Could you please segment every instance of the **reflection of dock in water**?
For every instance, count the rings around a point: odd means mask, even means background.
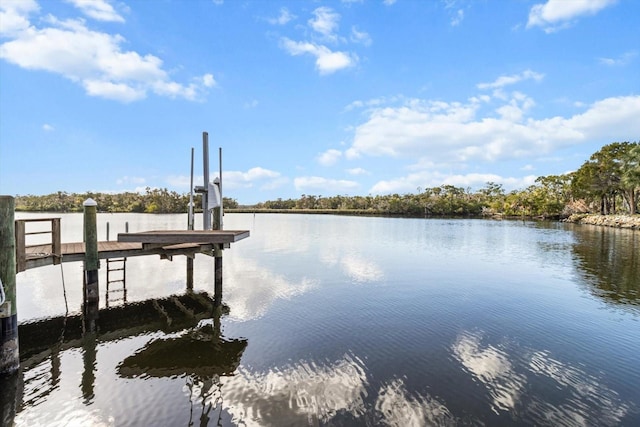
[[[206,379],[218,376],[228,376],[233,375],[239,365],[242,354],[247,345],[247,341],[235,339],[229,340],[222,338],[215,326],[207,325],[200,328],[192,330],[180,337],[155,340],[149,343],[137,353],[126,358],[118,367],[118,372],[121,377],[132,378],[143,375],[154,377],[170,377],[178,375],[186,375],[200,379]]]
[[[191,293],[158,299],[152,299],[101,310],[95,322],[95,339],[99,342],[111,341],[148,332],[163,331],[168,333],[195,327],[202,320],[228,313],[228,308],[222,306],[216,309],[213,299],[206,293]],[[19,325],[21,366],[27,369],[48,357],[54,350],[59,351],[83,346],[83,338],[88,332],[82,314],[52,318]]]
[[[221,333],[221,317],[229,313],[229,307],[218,303],[205,292],[184,294],[148,300],[100,310],[97,317],[91,319],[85,314],[52,318],[19,325],[21,373],[10,378],[10,382],[2,384],[10,389],[9,394],[0,393],[0,407],[16,408],[28,406],[48,395],[58,387],[61,380],[61,359],[64,352],[71,349],[82,350],[83,369],[79,386],[85,404],[90,404],[102,390],[95,387],[96,373],[100,368],[97,353],[98,345],[117,342],[129,337],[154,335],[153,339],[136,352],[125,357],[117,366],[118,373],[122,378],[171,377],[184,376],[192,393],[191,399],[205,399],[212,390],[220,386],[220,377],[233,375],[240,364],[242,355],[247,345],[247,339],[227,339]],[[214,401],[202,406],[201,422],[206,425]],[[26,374],[32,370],[39,372],[42,367],[47,365],[51,367],[49,373]],[[192,395],[200,389],[200,396]],[[168,335],[157,334],[160,330]],[[93,329],[88,328],[90,321]]]

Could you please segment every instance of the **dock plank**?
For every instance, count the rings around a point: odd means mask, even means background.
[[[150,231],[134,233],[122,233],[118,234],[118,242],[139,242],[145,244],[172,244],[195,243],[218,244],[233,243],[243,239],[249,237],[249,231],[245,230],[161,230],[157,231]]]

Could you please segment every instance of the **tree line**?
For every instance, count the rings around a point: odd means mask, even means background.
[[[539,177],[534,184],[524,189],[506,192],[501,184],[490,182],[477,191],[445,184],[437,187],[418,188],[416,193],[368,196],[327,196],[303,194],[299,199],[270,200],[249,206],[239,206],[235,199],[223,198],[226,210],[297,212],[326,212],[405,216],[468,216],[491,215],[542,217],[548,218],[568,216],[572,213],[638,214],[640,191],[640,143],[614,142],[603,147],[595,153],[577,170],[572,173]],[[83,210],[82,203],[89,197],[97,202],[99,210],[109,212],[186,213],[190,194],[181,194],[165,189],[147,188],[144,194],[131,192],[116,194],[86,192],[82,194],[59,192],[43,196],[16,196],[16,210],[31,211],[77,212]],[[197,209],[202,203],[198,194],[193,201]]]
[[[543,217],[549,218],[567,216],[573,213],[594,213],[609,214],[620,213],[633,214],[638,213],[640,190],[640,143],[614,142],[603,147],[595,153],[576,171],[568,174],[544,176],[537,178],[534,184],[524,189],[506,192],[501,184],[489,182],[481,189],[473,192],[468,188],[445,185],[417,189],[417,193],[368,196],[335,196],[327,197],[303,194],[299,199],[279,199],[260,203],[254,208],[273,210],[310,210],[351,212],[407,216],[467,216],[492,215]]]
[[[146,187],[145,193],[127,192],[114,194],[97,192],[74,193],[60,192],[40,196],[28,195],[23,196],[19,195],[15,198],[15,210],[20,211],[45,212],[83,212],[83,201],[90,198],[96,201],[99,211],[103,212],[140,213],[182,213],[187,212],[189,201],[189,194],[180,194],[174,191],[170,191],[165,188],[160,189]],[[239,206],[234,199],[223,197],[224,207],[233,208]],[[194,194],[194,204],[196,211],[201,207],[202,201],[200,194]]]

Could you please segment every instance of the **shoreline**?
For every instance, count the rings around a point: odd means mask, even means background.
[[[589,214],[573,214],[561,222],[602,226],[636,230],[640,230],[640,215],[611,215]]]
[[[503,220],[529,220],[556,221],[568,223],[592,225],[636,230],[640,230],[640,215],[611,215],[589,214],[572,214],[567,218],[530,216],[507,216],[499,214],[489,215],[429,215],[425,216],[421,215],[393,214],[369,210],[311,209],[264,209],[242,208],[231,208],[224,211],[228,213],[278,214],[305,214],[351,216],[402,218],[435,218],[460,219],[469,218]],[[16,212],[41,214],[80,213],[76,212],[36,211],[16,210]],[[163,213],[136,213],[146,215],[163,215]],[[98,212],[102,213],[120,213],[124,214],[136,212]],[[179,213],[166,213],[170,214],[181,214]]]

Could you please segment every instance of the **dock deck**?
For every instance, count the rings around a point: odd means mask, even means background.
[[[193,257],[198,253],[208,254],[213,250],[215,245],[223,245],[227,247],[232,243],[249,237],[249,231],[243,230],[213,230],[201,231],[179,230],[160,230],[135,233],[124,233],[118,234],[118,241],[104,241],[98,242],[98,258],[103,259],[152,255],[159,255],[163,258],[171,259],[174,255],[182,255]],[[33,245],[24,247],[24,257],[17,253],[18,265],[18,271],[65,262],[72,262],[83,261],[85,257],[85,244],[81,242],[59,244],[59,254],[55,252],[52,244]]]

